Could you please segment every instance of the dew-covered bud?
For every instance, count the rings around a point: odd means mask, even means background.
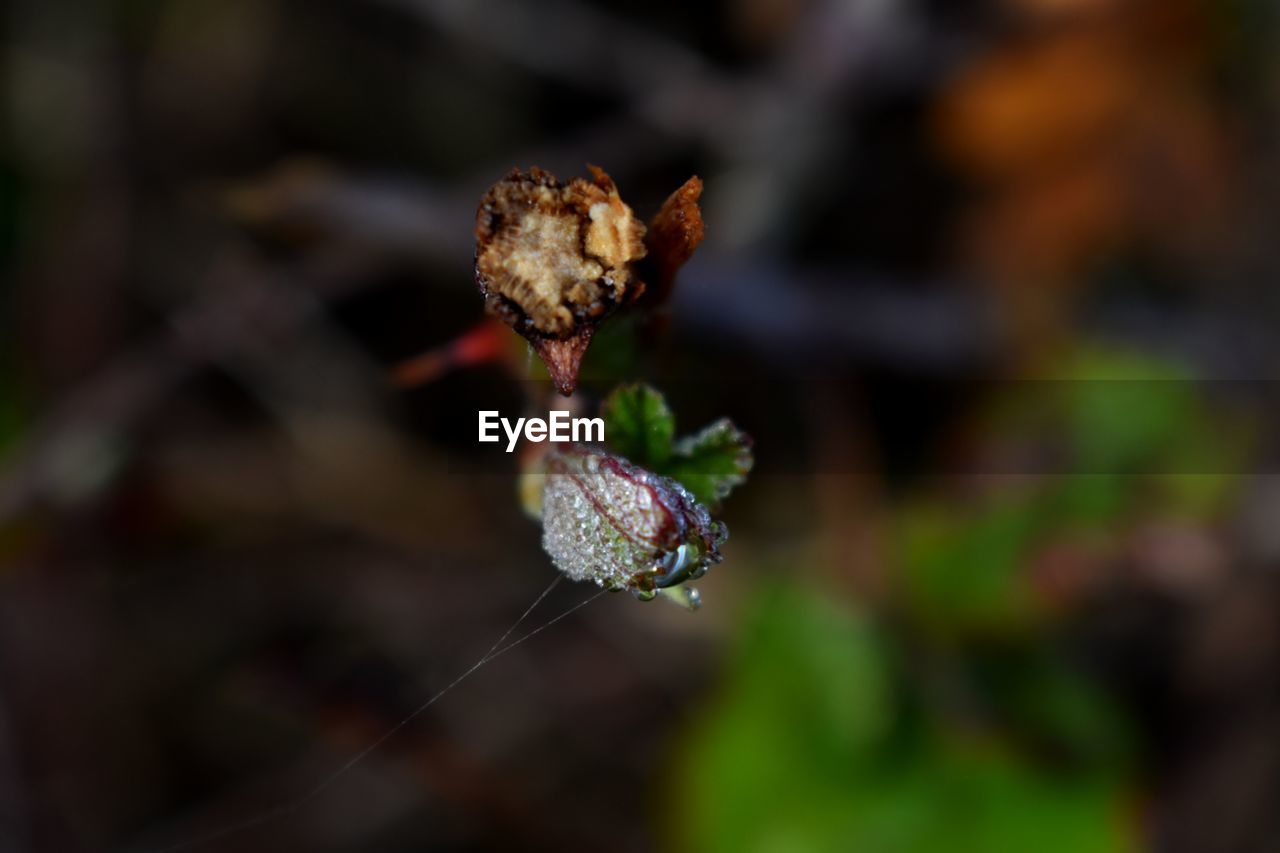
[[[559,570],[575,580],[590,580],[609,589],[628,589],[641,598],[651,598],[659,591],[702,576],[709,566],[722,560],[718,547],[728,535],[723,525],[712,521],[706,508],[676,481],[648,472],[622,458],[597,449],[576,445],[553,448],[545,461],[545,482],[542,495],[543,546]]]

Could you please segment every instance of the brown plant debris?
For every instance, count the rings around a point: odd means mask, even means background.
[[[646,263],[646,275],[650,288],[645,299],[656,305],[664,302],[669,294],[678,271],[689,259],[704,237],[704,226],[698,202],[703,188],[702,181],[694,175],[668,197],[659,211],[650,222],[645,238],[648,255]]]

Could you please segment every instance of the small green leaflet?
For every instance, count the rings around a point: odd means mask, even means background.
[[[750,439],[727,419],[720,419],[694,435],[684,437],[675,443],[674,451],[667,470],[662,473],[679,481],[701,501],[711,506],[717,505],[736,487],[744,483],[753,463]]]
[[[680,482],[702,503],[714,508],[736,487],[744,483],[753,463],[750,439],[726,419],[718,420],[697,433],[674,440],[674,417],[661,394],[649,386],[637,383],[621,386],[611,394],[602,407],[605,429],[606,442],[611,449],[636,464]]]
[[[674,434],[674,417],[661,394],[649,386],[637,383],[620,386],[602,404],[601,414],[605,421],[606,442],[613,451],[637,464],[660,473],[659,468],[666,463],[671,454]]]

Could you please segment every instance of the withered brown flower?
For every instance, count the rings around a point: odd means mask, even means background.
[[[564,184],[537,166],[526,173],[516,168],[489,189],[480,202],[476,222],[476,279],[488,310],[527,339],[544,362],[557,389],[566,396],[574,391],[582,358],[599,324],[617,309],[635,303],[646,291],[646,277],[653,278],[663,296],[675,271],[702,238],[702,224],[696,201],[702,185],[695,177],[673,195],[653,222],[658,245],[646,244],[646,228],[620,196],[612,179],[601,169],[590,165],[591,179],[575,178]],[[660,255],[640,264],[657,247]],[[680,228],[671,227],[678,216]]]

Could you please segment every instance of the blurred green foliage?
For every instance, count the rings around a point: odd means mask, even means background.
[[[1174,368],[1152,359],[1092,350],[1073,356],[1062,378],[1029,383],[1028,392],[993,401],[994,416],[985,433],[989,442],[1028,449],[1032,455],[1058,457],[1051,473],[1015,475],[979,496],[930,495],[910,498],[896,517],[894,548],[908,608],[931,630],[986,633],[1034,630],[1043,615],[1026,565],[1040,548],[1065,540],[1091,550],[1108,550],[1136,520],[1174,518],[1208,524],[1229,500],[1246,442],[1223,414],[1213,416],[1192,379]]]
[[[761,591],[753,603],[718,697],[690,730],[674,775],[683,782],[669,791],[674,846],[691,851],[871,851],[905,853],[919,851],[1084,853],[1135,849],[1133,835],[1123,817],[1126,792],[1123,755],[1111,753],[1065,768],[1021,745],[1009,732],[942,709],[947,706],[913,691],[903,653],[882,627],[824,595],[800,585],[778,585]],[[1113,717],[1100,710],[1103,701],[1063,673],[1049,672],[1054,682],[1022,683],[1010,696],[1029,722],[1047,722],[1085,739],[1107,740]]]
[[[1131,473],[1151,472],[1162,476],[1206,473],[1215,475],[1209,486],[1223,486],[1229,479],[1228,471],[1236,470],[1245,444],[1229,442],[1232,432],[1222,416],[1213,417],[1192,376],[1177,367],[1148,356],[1086,348],[1072,357],[1059,394],[1051,398],[1055,415],[1061,418],[1071,452],[1080,470],[1088,472]],[[1209,493],[1221,495],[1221,488],[1208,488]]]
[[[1020,577],[1021,561],[1038,531],[1038,518],[1024,502],[1010,501],[987,507],[969,518],[946,506],[925,504],[901,515],[898,524],[897,554],[902,570],[902,585],[911,608],[924,624],[974,630],[999,630],[1024,626],[1033,618],[1031,593]]]
[[[1046,547],[1066,542],[1076,555],[1121,555],[1124,537],[1141,520],[1173,518],[1210,525],[1232,495],[1232,471],[1248,442],[1223,440],[1238,433],[1224,413],[1213,410],[1189,377],[1163,362],[1091,349],[1072,356],[1062,377],[1035,383],[988,402],[982,440],[1055,462],[1044,471],[987,479],[946,478],[907,496],[892,517],[889,560],[895,570],[888,599],[875,619],[791,576],[754,596],[718,695],[691,728],[674,774],[685,782],[669,791],[673,836],[683,849],[700,851],[842,851],[1016,853],[1083,853],[1134,850],[1139,843],[1136,821],[1126,815],[1137,798],[1133,769],[1136,734],[1117,704],[1063,648],[1062,602],[1036,584],[1035,561]]]

